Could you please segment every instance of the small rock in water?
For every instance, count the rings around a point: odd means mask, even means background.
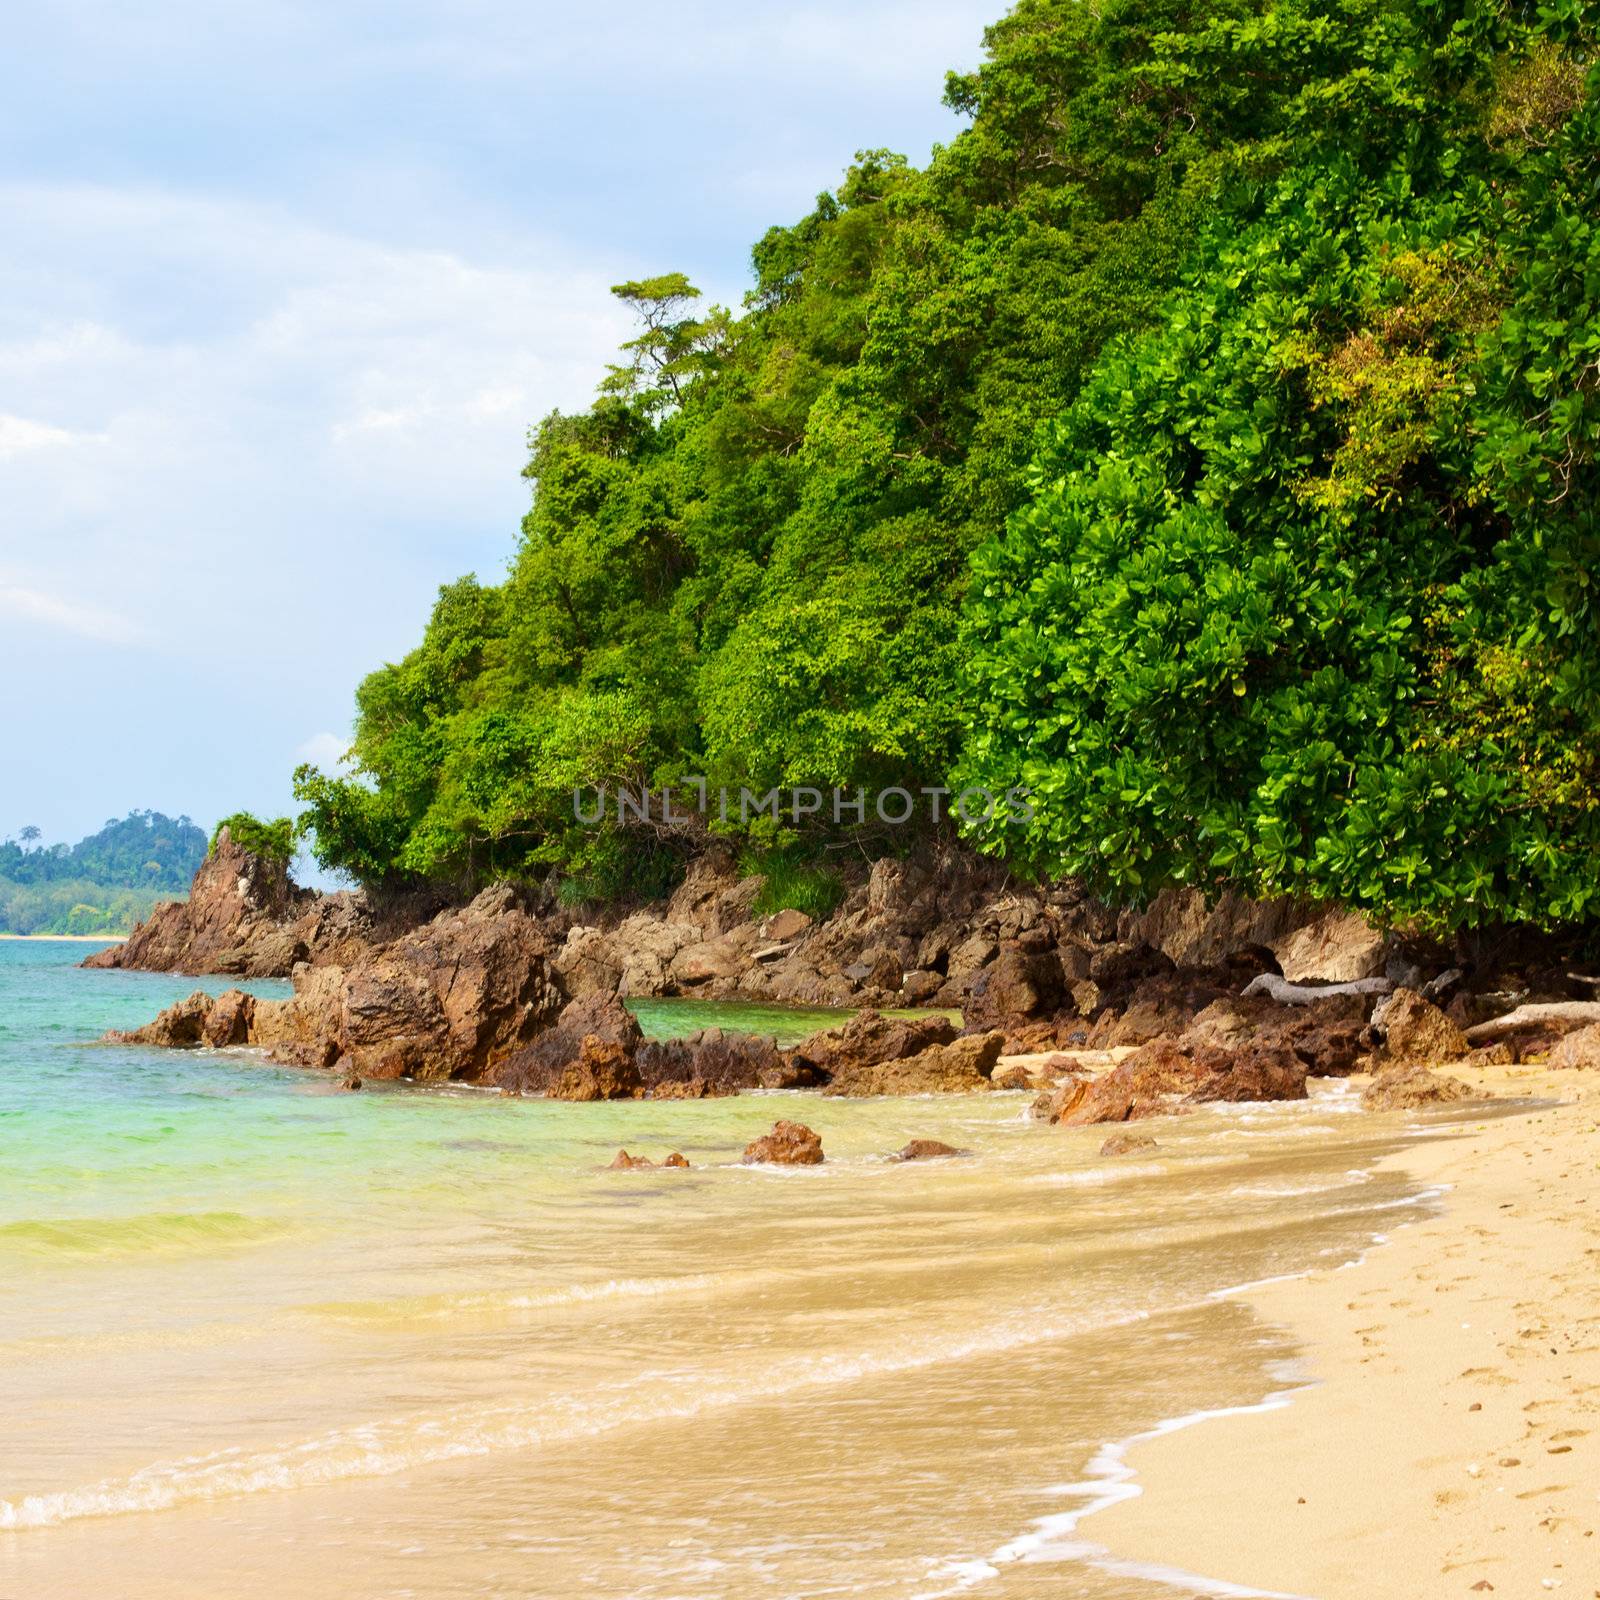
[[[1115,1157],[1159,1148],[1157,1141],[1148,1136],[1132,1134],[1116,1134],[1105,1140],[1098,1153],[1103,1157]]]
[[[666,1158],[662,1164],[665,1168],[689,1169],[691,1165],[681,1153],[673,1152]]]
[[[967,1153],[940,1141],[929,1139],[912,1139],[897,1154],[896,1159],[902,1161],[910,1161],[945,1158],[959,1156]]]
[[[766,1163],[796,1165],[820,1164],[824,1159],[820,1136],[807,1126],[789,1120],[779,1120],[768,1134],[751,1142],[747,1147],[742,1158],[745,1164]]]
[[[607,1170],[628,1170],[649,1169],[654,1167],[655,1163],[648,1158],[632,1156],[624,1149],[619,1151]]]

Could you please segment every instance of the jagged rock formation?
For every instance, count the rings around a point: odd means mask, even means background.
[[[376,937],[376,923],[366,895],[354,890],[325,896],[293,885],[285,863],[270,861],[237,845],[225,827],[194,877],[188,901],[163,903],[123,942],[87,957],[85,967],[239,976],[245,978],[288,977],[297,963],[342,965],[355,959]]]

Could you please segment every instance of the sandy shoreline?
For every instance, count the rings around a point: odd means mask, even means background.
[[[1504,1067],[1476,1075],[1499,1096],[1547,1096],[1561,1103],[1494,1120],[1471,1122],[1391,1158],[1421,1183],[1447,1189],[1444,1215],[1398,1230],[1357,1265],[1257,1288],[1242,1296],[1267,1321],[1290,1329],[1304,1350],[1305,1388],[1287,1405],[1221,1417],[1133,1445],[1125,1457],[1143,1491],[1092,1517],[1081,1532],[1118,1558],[1198,1574],[1259,1591],[1329,1600],[1415,1600],[1471,1594],[1600,1596],[1600,1077]]]

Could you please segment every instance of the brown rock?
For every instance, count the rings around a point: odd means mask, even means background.
[[[229,990],[215,1000],[203,1026],[204,1043],[216,1048],[248,1044],[256,1003],[254,997],[238,990]]]
[[[677,1083],[700,1083],[700,1094],[728,1094],[755,1088],[789,1088],[814,1086],[820,1079],[813,1069],[780,1053],[773,1039],[710,1028],[680,1040],[642,1042],[634,1054],[643,1082],[655,1098],[680,1098],[671,1087]]]
[[[643,1040],[636,1018],[612,995],[595,990],[565,1005],[553,1026],[536,1035],[532,1041],[511,1053],[497,1067],[493,1078],[503,1088],[519,1094],[548,1094],[567,1070],[578,1062],[584,1039],[592,1038],[621,1046],[631,1055]]]
[[[1021,1020],[1057,1010],[1064,997],[1064,982],[1060,964],[1051,949],[1027,948],[1021,939],[1004,944],[993,964],[982,971],[974,981],[964,1013],[969,1025],[1008,1028]]]
[[[916,970],[903,974],[900,989],[901,998],[906,1006],[913,1007],[924,1005],[930,1002],[944,986],[945,980],[942,975],[935,971]]]
[[[1362,1108],[1373,1111],[1408,1110],[1479,1097],[1472,1088],[1455,1078],[1431,1073],[1413,1062],[1389,1068],[1376,1076],[1363,1092],[1361,1102]]]
[[[1553,1069],[1600,1069],[1600,1024],[1582,1028],[1566,1035],[1550,1052],[1546,1065]],[[1481,1059],[1488,1051],[1475,1051],[1473,1061]]]
[[[824,1078],[914,1055],[934,1045],[947,1043],[957,1036],[957,1026],[946,1016],[933,1016],[911,1019],[886,1018],[874,1010],[862,1010],[840,1029],[832,1029],[810,1036],[790,1052],[795,1061],[808,1063]]]
[[[742,1159],[745,1164],[767,1163],[789,1165],[809,1165],[823,1163],[824,1157],[820,1136],[805,1125],[786,1120],[779,1120],[768,1134],[753,1141],[747,1146]]]
[[[1063,1085],[1037,1113],[1046,1120],[1071,1125],[1129,1121],[1170,1111],[1175,1098],[1189,1104],[1306,1098],[1305,1065],[1287,1049],[1256,1045],[1235,1053],[1205,1044],[1185,1045],[1168,1037],[1147,1043],[1104,1076]]]
[[[1468,1053],[1469,1046],[1464,1032],[1436,1006],[1412,989],[1398,988],[1377,1006],[1372,1015],[1372,1029],[1383,1041],[1381,1060],[1391,1063],[1409,1062],[1421,1064],[1459,1059]]]
[[[909,1141],[897,1154],[895,1159],[901,1162],[945,1158],[959,1156],[967,1153],[940,1141],[920,1138]]]
[[[986,1091],[992,1087],[990,1076],[1003,1048],[1004,1035],[997,1030],[986,1034],[961,1036],[946,1044],[933,1045],[915,1055],[870,1064],[856,1063],[835,1072],[824,1093],[831,1096],[855,1097],[898,1094],[955,1093]]]
[[[581,1042],[579,1060],[569,1066],[549,1091],[550,1098],[569,1101],[592,1101],[641,1098],[644,1092],[643,1082],[630,1052],[624,1046],[589,1036]]]
[[[286,925],[314,897],[290,883],[286,864],[267,861],[236,845],[225,827],[194,877],[188,901],[163,903],[122,943],[88,957],[84,966],[138,970],[234,974],[253,977],[287,975],[296,959],[304,959],[308,951]]]
[[[441,914],[425,926],[368,954],[345,978],[338,1038],[340,1050],[364,1078],[477,1081],[555,1021],[566,1000],[553,966],[553,947],[535,919],[521,909],[511,887],[502,885],[483,891],[466,909]]]
[[[691,1165],[681,1153],[672,1151],[661,1164],[665,1168],[682,1169],[687,1170]]]
[[[114,1030],[103,1036],[103,1042],[170,1048],[194,1048],[206,1042],[205,1031],[215,1003],[211,996],[202,991],[196,991],[185,999],[163,1010],[149,1023],[135,1030]]]
[[[633,1156],[622,1148],[609,1165],[608,1170],[636,1170],[655,1169],[656,1163],[648,1158]]]
[[[761,930],[767,939],[778,942],[793,940],[810,930],[814,924],[814,918],[801,910],[791,908],[781,910],[766,919]]]
[[[1319,1000],[1305,1006],[1284,1006],[1263,996],[1225,997],[1206,1007],[1180,1035],[1185,1044],[1210,1044],[1233,1052],[1254,1045],[1291,1049],[1315,1076],[1343,1076],[1360,1069],[1370,1051],[1366,1020],[1371,997],[1348,995]]]
[[[1106,1139],[1099,1149],[1100,1157],[1116,1157],[1159,1149],[1158,1142],[1149,1136],[1124,1133],[1113,1135]]]

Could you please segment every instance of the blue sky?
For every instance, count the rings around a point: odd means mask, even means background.
[[[747,282],[747,248],[770,223],[797,219],[861,147],[887,145],[919,159],[959,127],[939,103],[945,69],[972,67],[1001,0],[750,6],[704,0],[667,10],[626,0],[602,8],[500,3],[116,4],[56,0],[8,17],[0,102],[0,673],[6,713],[0,752],[0,838],[30,822],[69,841],[137,805],[211,820],[235,808],[282,813],[294,764],[341,750],[359,677],[414,644],[438,585],[466,571],[501,576],[526,505],[524,432],[550,409],[586,406],[608,355],[630,330],[606,287],[627,276],[684,269],[713,297],[735,305]]]

